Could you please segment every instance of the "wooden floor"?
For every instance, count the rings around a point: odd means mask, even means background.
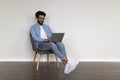
[[[0,62],[0,80],[120,80],[120,62],[80,62],[79,66],[77,67],[75,71],[74,71],[68,75],[65,75],[63,72],[64,68],[62,64],[60,64],[60,69],[57,69],[56,63],[50,63],[48,66],[47,63],[42,62],[41,64],[40,62],[40,66],[39,71],[36,71],[34,66],[33,66],[31,62]]]

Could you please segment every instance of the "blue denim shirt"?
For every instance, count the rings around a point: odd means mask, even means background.
[[[44,41],[44,39],[42,39],[40,33],[41,33],[40,30],[41,32],[40,28],[40,24],[38,23],[36,23],[32,25],[30,31],[30,33],[33,39],[35,40],[36,44],[36,48],[38,48],[38,45],[39,43]],[[45,30],[47,36],[49,39],[52,35],[52,32],[49,26],[45,24],[42,25],[44,30]]]

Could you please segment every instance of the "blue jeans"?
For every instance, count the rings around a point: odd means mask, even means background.
[[[64,44],[60,42],[56,43],[52,42],[41,42],[43,43],[39,43],[38,47],[41,49],[46,50],[52,50],[58,57],[62,62],[65,58],[67,58],[66,52]]]

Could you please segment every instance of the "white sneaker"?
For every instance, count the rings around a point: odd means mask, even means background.
[[[77,58],[75,61],[76,66],[77,65],[79,64],[79,60]]]
[[[64,73],[67,74],[68,74],[74,70],[75,70],[75,69],[78,65],[79,64],[79,60],[75,60],[71,62],[69,60],[68,62],[65,66]]]

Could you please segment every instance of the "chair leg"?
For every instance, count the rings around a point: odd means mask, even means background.
[[[47,62],[49,65],[49,54],[47,54]]]
[[[56,53],[55,56],[57,65],[58,69],[60,67],[59,64],[59,63]]]
[[[36,53],[34,54],[33,65],[35,65],[36,57]]]
[[[37,53],[37,66],[36,70],[40,69],[39,68],[40,57],[40,53]]]

